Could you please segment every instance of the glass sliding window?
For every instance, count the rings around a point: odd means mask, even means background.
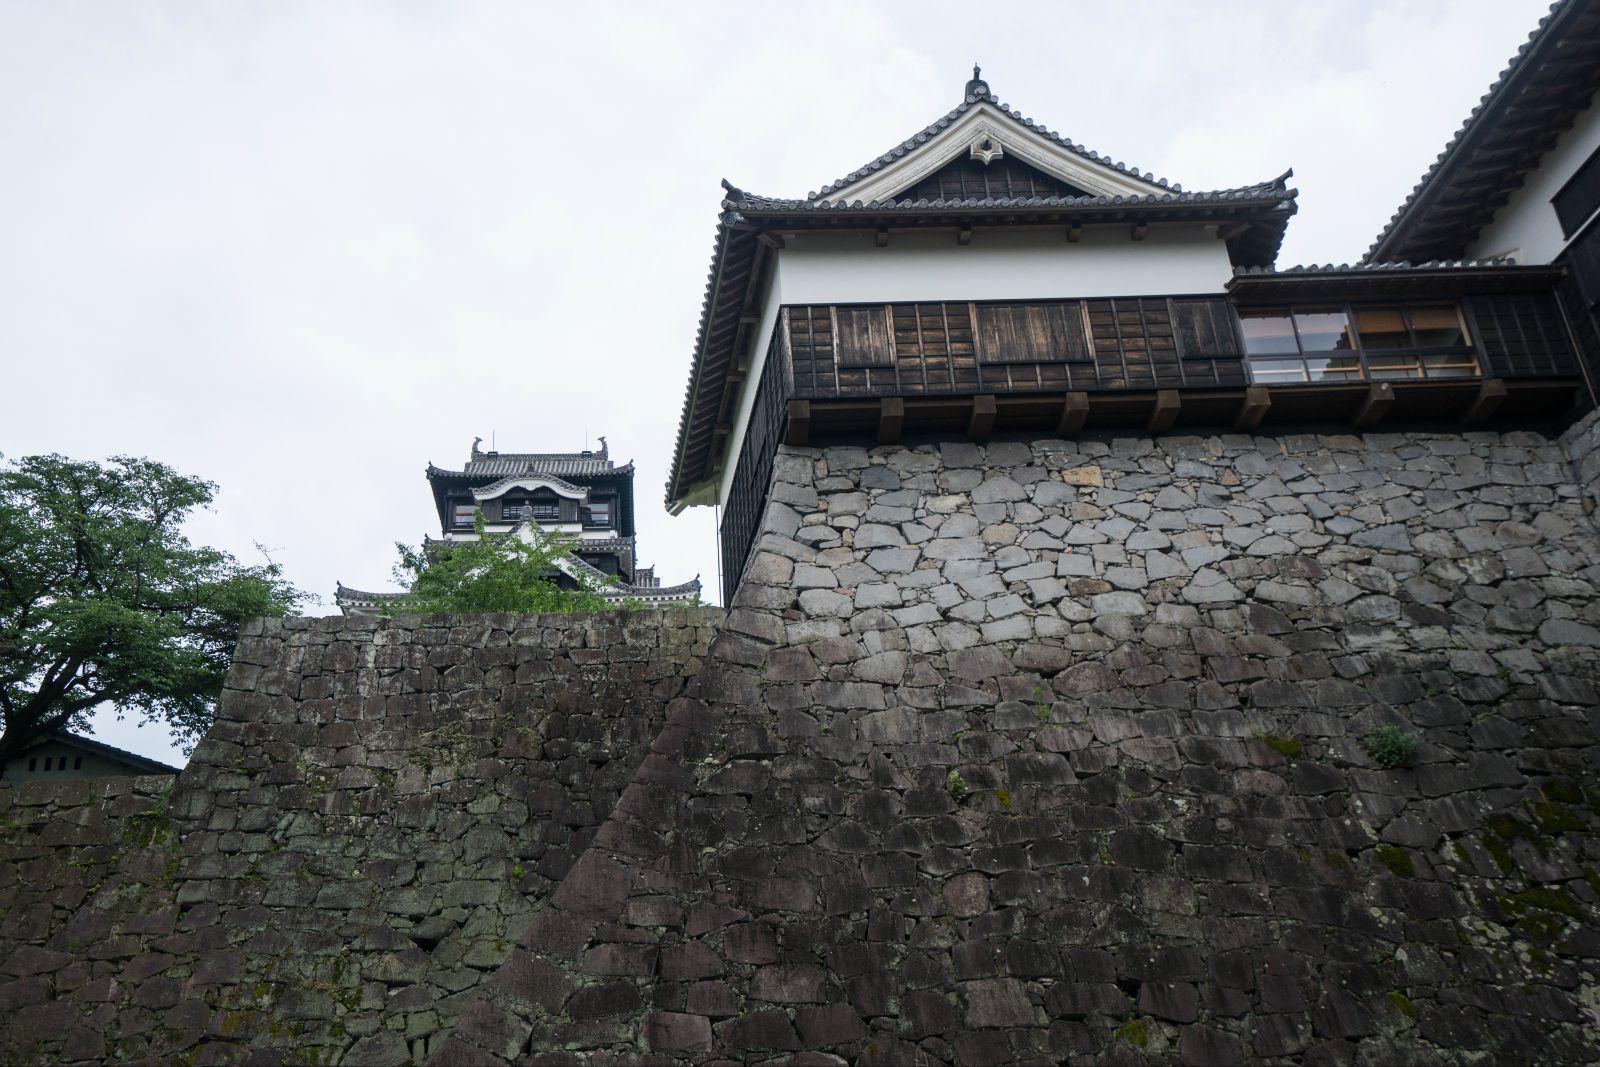
[[[1341,308],[1305,308],[1291,311],[1242,312],[1241,319],[1252,379],[1263,384],[1352,380],[1360,376],[1360,365],[1347,315]]]
[[[1451,304],[1396,307],[1363,307],[1356,311],[1358,333],[1372,379],[1385,380],[1475,376],[1478,370],[1458,308]]]
[[[1272,312],[1245,312],[1241,316],[1246,353],[1251,356],[1280,354],[1287,355],[1299,355],[1299,349],[1295,336],[1293,321],[1291,315]]]

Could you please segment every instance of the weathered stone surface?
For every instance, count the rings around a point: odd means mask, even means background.
[[[1525,433],[1084,440],[780,450],[766,527],[722,636],[712,645],[713,619],[433,620],[401,625],[307,620],[249,631],[218,724],[180,782],[44,793],[0,789],[0,937],[0,1029],[9,1058],[229,1059],[468,1063],[671,1062],[1598,1062],[1593,990],[1600,988],[1599,725],[1600,544],[1574,464],[1592,463],[1599,442],[1562,447]],[[1416,735],[1411,766],[1383,767],[1364,739],[1379,725]]]

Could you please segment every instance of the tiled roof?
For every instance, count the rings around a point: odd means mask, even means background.
[[[1478,260],[1433,260],[1421,263],[1399,261],[1296,265],[1282,268],[1271,266],[1241,266],[1234,269],[1235,277],[1274,276],[1363,272],[1423,271],[1505,268],[1518,266],[1515,260],[1509,256]]]
[[[691,599],[699,594],[702,588],[698,576],[690,581],[671,586],[648,584],[636,585],[622,582],[597,590],[598,594],[607,601],[617,603],[632,599],[648,602],[659,602]],[[342,609],[376,608],[387,602],[392,602],[404,596],[403,592],[372,592],[346,587],[339,583],[336,588],[336,604]],[[608,575],[578,558],[572,557],[569,561],[571,571],[575,571],[596,582],[610,581]]]
[[[482,453],[474,455],[461,470],[436,467],[430,463],[427,468],[429,477],[479,478],[484,477],[498,478],[531,473],[563,477],[618,473],[625,474],[633,470],[632,462],[619,466],[612,463],[604,452],[588,454],[578,453]]]
[[[969,81],[968,94],[954,109],[881,155],[839,179],[808,195],[808,199],[818,200],[839,189],[873,173],[908,154],[937,135],[982,101],[991,104],[1016,123],[1080,156],[1129,176],[1178,191],[1181,187],[1093,151],[1068,139],[1027,117],[996,98],[985,83],[974,89]]]
[[[1195,192],[1175,192],[1142,196],[1108,196],[942,199],[892,199],[872,202],[786,199],[764,197],[729,186],[723,208],[745,215],[772,213],[843,212],[929,212],[948,211],[962,213],[1023,208],[1080,208],[1234,204],[1243,202],[1271,204],[1295,199],[1297,191],[1287,187],[1288,173],[1276,179],[1240,188]]]
[[[1366,258],[1424,251],[1450,251],[1466,246],[1524,173],[1534,167],[1570,121],[1570,115],[1587,106],[1600,82],[1600,6],[1595,0],[1556,0],[1370,246]],[[1436,221],[1437,234],[1419,234],[1435,201],[1452,200]]]
[[[98,741],[90,737],[63,730],[39,738],[27,747],[30,749],[49,742],[59,742],[106,758],[133,765],[150,774],[179,774],[182,769],[151,758]]]

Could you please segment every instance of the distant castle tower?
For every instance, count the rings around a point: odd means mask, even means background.
[[[480,450],[481,438],[476,438],[465,466],[460,471],[427,465],[426,473],[438,509],[443,543],[476,539],[475,516],[482,511],[485,536],[514,536],[527,527],[576,539],[577,546],[559,582],[576,587],[584,578],[614,582],[600,594],[613,602],[638,601],[650,606],[694,602],[702,590],[698,579],[663,587],[652,568],[638,565],[633,502],[633,463],[617,465],[610,460],[605,437],[600,437],[601,449],[570,453],[504,453]],[[370,614],[400,594],[354,590],[341,584],[336,589],[336,603],[345,614]]]

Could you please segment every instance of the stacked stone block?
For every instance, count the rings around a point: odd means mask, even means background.
[[[252,624],[241,641],[215,723],[169,794],[133,811],[138,791],[107,804],[33,809],[36,786],[17,791],[8,808],[38,813],[7,825],[4,877],[57,908],[54,916],[8,925],[0,996],[23,1008],[3,1037],[5,1062],[132,1062],[390,1064],[422,1062],[507,955],[541,899],[584,853],[663,723],[665,708],[698,670],[718,614],[700,610],[588,616],[294,620]],[[74,878],[83,849],[62,850],[82,823],[97,866]]]
[[[782,450],[762,533],[723,631],[627,793],[435,1062],[1169,1063],[1362,1063],[1595,1062],[1600,981],[1600,748],[1600,541],[1562,446],[1529,433],[1082,440]],[[1372,732],[1383,726],[1417,750],[1379,762]]]

